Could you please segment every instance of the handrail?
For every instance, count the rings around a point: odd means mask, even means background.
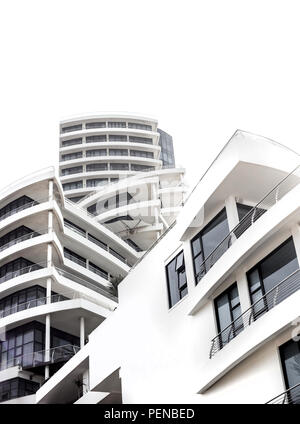
[[[92,302],[98,304],[96,300],[83,294],[79,292],[74,291],[70,291],[63,294],[61,293],[56,293],[50,296],[46,296],[34,299],[29,300],[29,301],[18,304],[8,309],[0,310],[0,319],[18,312],[36,307],[59,302],[77,299],[84,299]]]
[[[10,247],[15,245],[23,241],[31,239],[48,233],[49,232],[49,228],[47,228],[47,229],[35,231],[33,231],[15,239],[9,242],[2,246],[0,246],[0,252],[1,252],[9,248]]]
[[[38,351],[30,353],[17,357],[15,357],[4,362],[0,362],[1,370],[9,368],[16,366],[20,366],[24,369],[29,368],[51,364],[65,360],[69,360],[73,356],[80,350],[80,347],[70,344],[65,345],[56,347],[45,350]]]
[[[107,288],[107,289],[102,288],[97,285],[86,280],[60,268],[55,266],[54,268],[58,273],[60,275],[86,287],[116,302],[118,302],[118,298],[114,295],[112,287],[111,289]]]
[[[233,321],[212,339],[210,353],[210,359],[220,350],[248,326],[258,319],[264,314],[300,289],[300,269],[298,269],[290,274],[274,287],[267,292],[259,299],[255,302],[243,313]]]
[[[26,267],[24,267],[18,270],[9,272],[5,275],[0,278],[0,284],[9,280],[17,277],[21,275],[40,270],[41,269],[46,268],[48,264],[44,261],[45,262],[34,263]]]
[[[300,383],[299,383],[289,388],[280,394],[265,403],[267,404],[300,404]]]
[[[295,172],[300,169],[300,164],[290,173],[284,178],[255,205],[240,221],[223,239],[203,261],[200,266],[200,270],[196,275],[196,281],[199,282],[203,277],[218,260],[229,248],[234,242],[238,238],[264,214],[269,209],[281,199],[286,194],[300,182],[300,180],[295,183],[290,182],[290,177],[294,177]],[[288,183],[286,188],[285,186],[286,182]]]

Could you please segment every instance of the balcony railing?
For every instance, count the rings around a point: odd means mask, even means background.
[[[199,282],[204,276],[239,237],[249,228],[268,210],[286,195],[293,188],[298,185],[300,181],[297,175],[297,171],[299,171],[300,167],[299,165],[297,168],[288,175],[279,183],[258,203],[244,216],[239,223],[218,245],[200,265],[200,270],[196,276],[196,281]]]
[[[2,246],[0,246],[0,253],[5,250],[15,245],[24,241],[29,240],[33,238],[37,237],[41,235],[47,234],[49,230],[48,229],[44,229],[46,230],[33,231],[11,241]]]
[[[115,251],[104,243],[99,240],[98,240],[89,234],[87,235],[82,231],[73,226],[68,223],[64,223],[65,227],[73,231],[79,235],[87,239],[111,254],[120,260],[124,263],[127,264],[127,259],[122,256]]]
[[[300,383],[288,389],[276,397],[267,402],[267,404],[300,404]]]
[[[20,276],[25,274],[39,270],[47,267],[47,263],[45,262],[41,262],[39,263],[35,263],[26,267],[24,267],[20,269],[15,271],[11,271],[4,275],[5,276],[0,277],[0,284],[5,282],[9,280]]]
[[[77,353],[81,349],[77,346],[69,344],[57,347],[46,350],[35,352],[30,353],[4,361],[0,363],[1,370],[16,366],[20,366],[24,369],[33,368],[48,365],[60,362],[66,362]]]
[[[212,341],[210,352],[210,359],[220,350],[245,329],[245,327],[249,326],[270,310],[297,291],[300,287],[300,268],[291,274],[270,290],[256,302],[252,304],[250,308],[233,321],[215,337]]]

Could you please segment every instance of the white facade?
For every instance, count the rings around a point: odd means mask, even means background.
[[[270,140],[241,131],[237,131],[193,190],[172,227],[158,240],[132,269],[119,286],[119,304],[117,309],[90,334],[89,343],[36,392],[37,403],[183,403],[265,403],[285,392],[276,402],[294,402],[298,399],[289,390],[279,350],[297,334],[295,323],[299,322],[300,280],[299,276],[300,250],[300,190],[299,155]],[[207,230],[216,216],[224,216],[228,232],[215,245],[211,244],[218,234]],[[74,374],[84,374],[88,382],[85,393],[79,399],[74,396]],[[178,288],[166,276],[166,268],[181,251],[184,255],[184,264],[178,259],[174,273],[178,276]],[[168,287],[185,293],[183,273],[186,277],[188,294],[170,306]],[[240,312],[227,326],[220,327],[227,312],[217,308],[218,304],[230,306],[231,315],[237,306]],[[257,299],[263,306],[254,299],[258,283],[253,280],[256,269],[264,269],[265,275],[259,276],[261,287],[265,286],[265,292]],[[211,249],[202,262],[195,259],[199,253],[195,247],[200,236],[203,250]],[[230,293],[234,283],[237,290],[228,305],[222,300],[225,293]],[[288,254],[292,256],[291,261],[283,251],[284,246],[290,246]],[[273,286],[269,291],[266,287],[271,278]],[[206,234],[213,234],[211,240],[204,239]],[[240,214],[244,208],[248,211],[242,218]],[[271,261],[267,266],[266,257]],[[279,255],[274,261],[275,253]]]

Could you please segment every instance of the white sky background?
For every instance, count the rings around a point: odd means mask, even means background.
[[[0,95],[1,149],[0,188],[29,173],[58,162],[58,120],[75,114],[114,111],[134,112],[157,117],[159,126],[173,136],[177,163],[187,168],[189,184],[194,185],[204,171],[237,128],[269,137],[299,151],[300,55],[300,5],[298,0],[117,0],[10,0],[0,2]]]

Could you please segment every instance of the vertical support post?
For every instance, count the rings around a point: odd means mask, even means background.
[[[47,363],[50,359],[50,314],[47,314],[46,316],[45,329],[45,360]],[[49,365],[46,365],[45,368],[45,380],[49,378]]]
[[[53,180],[49,180],[49,201],[53,200],[53,195],[54,191]]]
[[[85,321],[84,317],[80,317],[80,348],[82,349],[84,347],[85,341]]]
[[[298,261],[300,267],[300,226],[297,224],[295,224],[292,229],[292,235],[295,248]]]
[[[230,232],[231,231],[238,225],[239,221],[238,213],[237,209],[236,200],[234,196],[230,196],[226,199],[225,200],[225,205],[228,222]]]

